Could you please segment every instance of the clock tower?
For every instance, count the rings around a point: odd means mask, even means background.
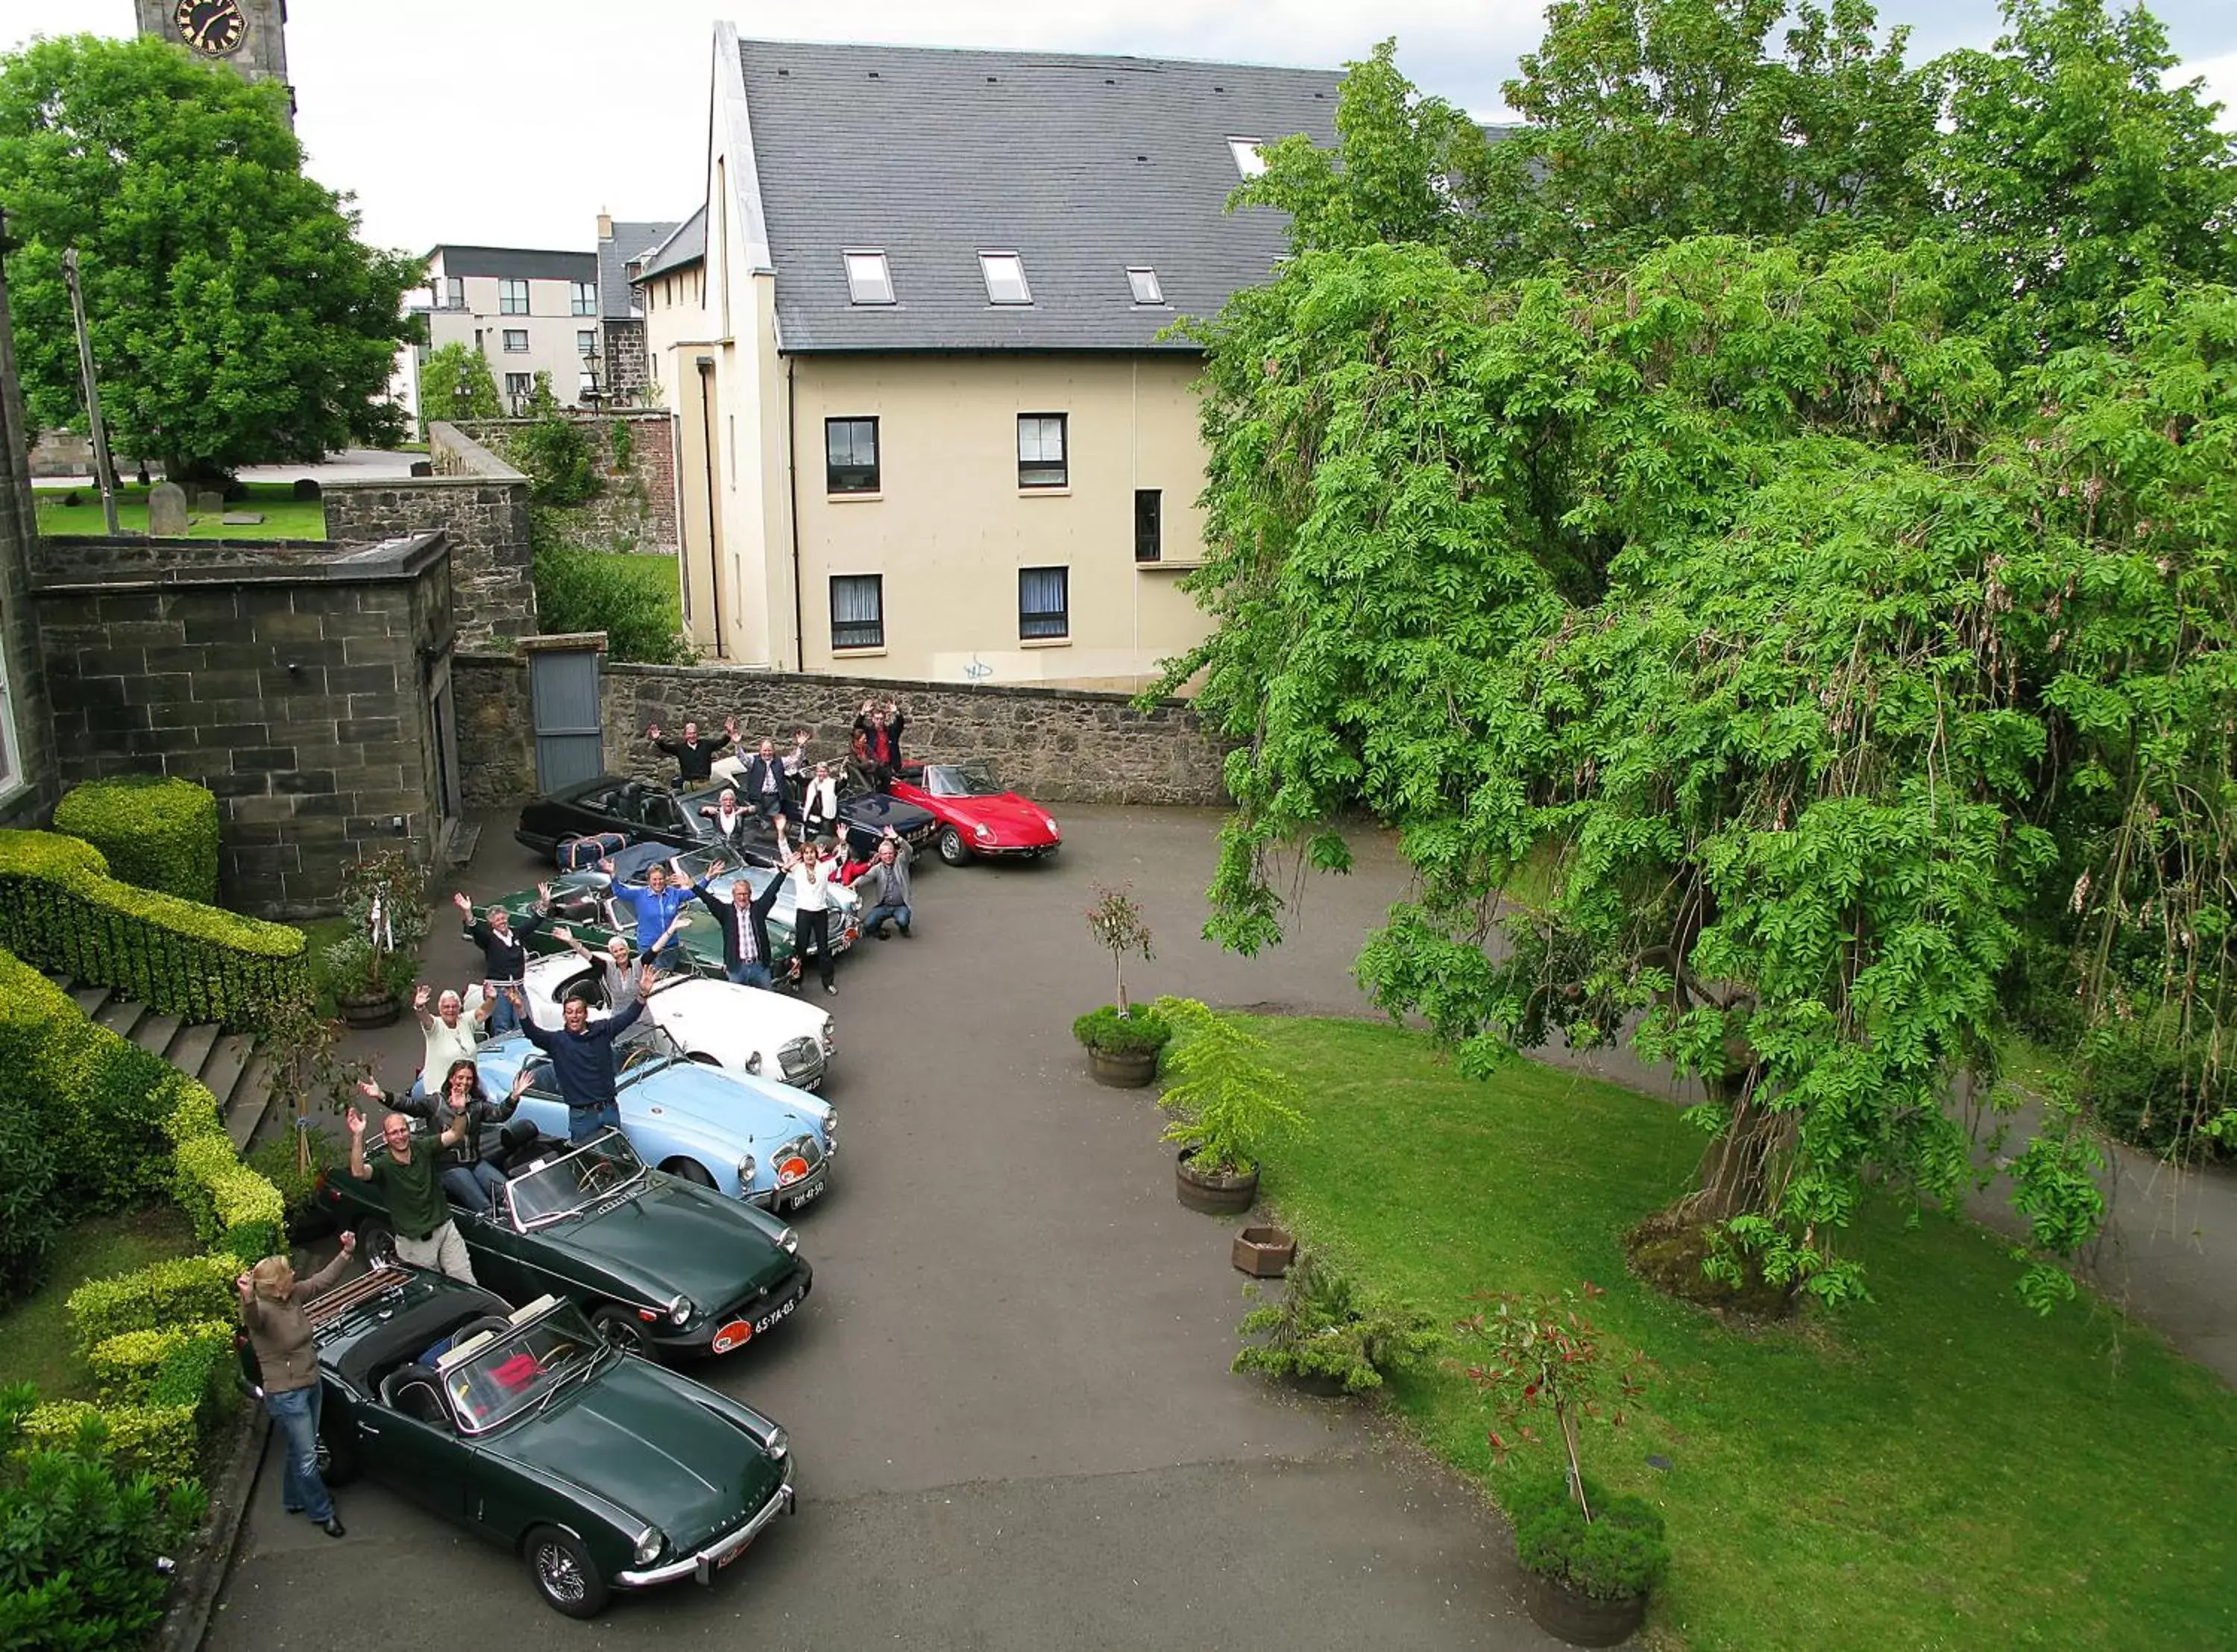
[[[135,0],[139,32],[163,38],[213,63],[228,67],[248,81],[274,80],[287,89],[290,121],[294,110],[294,91],[287,82],[284,37],[286,0]]]

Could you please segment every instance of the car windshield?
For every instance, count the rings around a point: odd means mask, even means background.
[[[481,1433],[498,1427],[544,1402],[591,1372],[606,1346],[574,1306],[562,1303],[533,1320],[493,1337],[490,1343],[460,1362],[443,1366],[442,1384],[465,1432]]]
[[[1004,789],[986,763],[978,761],[951,765],[927,765],[925,771],[927,792],[937,796],[985,796],[999,794]]]
[[[579,1146],[534,1165],[507,1181],[506,1191],[517,1226],[526,1231],[559,1221],[619,1194],[643,1177],[646,1169],[624,1136],[611,1129]]]
[[[664,1065],[683,1057],[683,1052],[670,1036],[650,1014],[643,1015],[612,1041],[611,1047],[617,1075],[634,1073]]]

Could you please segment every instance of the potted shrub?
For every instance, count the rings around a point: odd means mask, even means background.
[[[1561,1472],[1517,1483],[1507,1497],[1521,1563],[1531,1583],[1525,1604],[1539,1627],[1574,1646],[1616,1646],[1638,1630],[1652,1590],[1667,1568],[1668,1554],[1660,1516],[1640,1498],[1608,1496],[1581,1473],[1580,1430],[1591,1420],[1622,1425],[1622,1404],[1636,1396],[1653,1364],[1636,1350],[1621,1363],[1611,1359],[1600,1333],[1580,1308],[1578,1292],[1564,1292],[1559,1297],[1501,1294],[1458,1328],[1476,1351],[1468,1373],[1515,1439],[1494,1428],[1488,1435],[1496,1463],[1517,1446],[1543,1444],[1528,1416],[1550,1413],[1563,1451]],[[1603,1293],[1588,1281],[1580,1289],[1586,1299]]]
[[[404,852],[388,849],[362,858],[344,873],[341,889],[345,917],[350,921],[350,932],[326,950],[325,957],[339,1015],[346,1026],[361,1029],[390,1026],[399,1017],[401,995],[410,988],[417,968],[417,949],[428,930],[426,872]]]
[[[1253,1307],[1237,1325],[1238,1335],[1262,1339],[1238,1350],[1231,1369],[1270,1373],[1310,1392],[1356,1394],[1379,1387],[1388,1376],[1417,1367],[1435,1353],[1442,1341],[1427,1313],[1363,1295],[1311,1247],[1301,1247],[1289,1270],[1282,1299]],[[1245,1287],[1247,1294],[1257,1295],[1256,1285]]]
[[[1176,1115],[1161,1138],[1177,1146],[1176,1194],[1184,1206],[1208,1214],[1234,1214],[1248,1210],[1257,1196],[1262,1147],[1279,1133],[1304,1128],[1297,1083],[1271,1062],[1265,1043],[1231,1018],[1216,1014],[1198,1000],[1160,997],[1154,1007],[1172,1027],[1173,1037],[1166,1062],[1169,1080],[1159,1104]]]
[[[1124,959],[1131,952],[1147,961],[1152,958],[1151,935],[1137,904],[1125,889],[1096,885],[1097,901],[1086,910],[1086,919],[1092,935],[1113,957],[1117,1002],[1077,1018],[1073,1025],[1074,1036],[1087,1050],[1090,1074],[1098,1083],[1114,1087],[1138,1088],[1148,1085],[1156,1076],[1159,1053],[1171,1037],[1171,1028],[1161,1016],[1130,1004],[1124,981]]]

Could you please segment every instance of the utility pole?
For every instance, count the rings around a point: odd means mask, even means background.
[[[82,292],[77,251],[71,247],[62,253],[62,270],[71,300],[84,394],[94,452],[96,479],[102,496],[106,534],[112,538],[120,536],[115,474],[100,407],[95,367]]]

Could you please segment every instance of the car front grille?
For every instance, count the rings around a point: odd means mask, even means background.
[[[826,1057],[818,1042],[812,1037],[800,1037],[786,1042],[777,1051],[778,1063],[785,1082],[801,1088],[813,1089],[823,1080],[826,1069]]]

